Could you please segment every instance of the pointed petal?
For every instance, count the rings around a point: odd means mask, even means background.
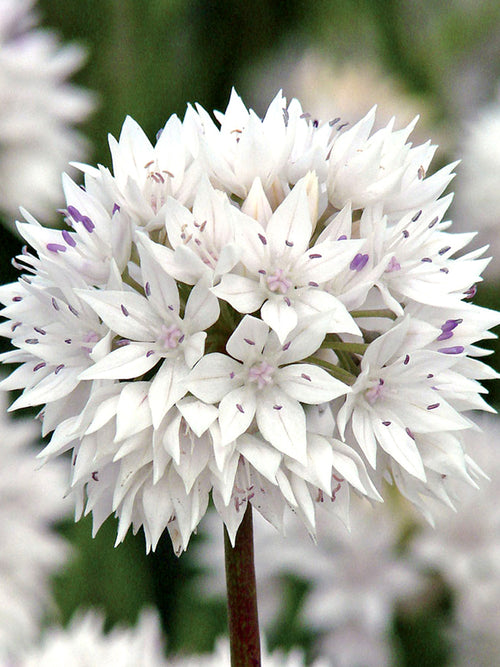
[[[283,391],[293,398],[303,403],[316,404],[321,404],[338,397],[351,391],[350,387],[333,377],[325,370],[311,364],[294,364],[279,369],[275,374],[275,378],[277,383]]]
[[[306,433],[306,425],[304,412],[298,401],[290,398],[280,389],[273,387],[273,389],[260,393],[256,413],[257,423],[261,433],[277,450],[305,464],[307,460]]]

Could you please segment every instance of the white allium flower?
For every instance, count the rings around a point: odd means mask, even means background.
[[[68,79],[84,62],[84,50],[74,45],[61,47],[58,39],[52,32],[36,27],[38,16],[33,7],[35,0],[0,0],[0,209],[11,218],[17,215],[19,205],[24,204],[36,215],[51,215],[55,206],[62,201],[60,174],[70,159],[81,158],[86,151],[83,137],[72,127],[86,118],[94,105],[90,93],[66,83]]]
[[[487,409],[478,379],[496,377],[478,358],[485,353],[475,345],[500,319],[496,313],[469,304],[486,263],[480,251],[459,255],[471,236],[450,234],[444,216],[451,197],[438,198],[450,180],[452,165],[425,179],[434,148],[426,145],[414,147],[406,140],[412,127],[393,133],[392,124],[370,136],[374,112],[349,129],[309,120],[296,99],[287,104],[280,92],[261,121],[234,92],[218,127],[201,107],[189,107],[184,119],[170,118],[154,147],[134,121],[126,119],[119,141],[110,138],[114,171],[80,165],[85,177],[83,187],[64,177],[66,230],[43,227],[27,211],[17,228],[35,251],[24,250],[15,262],[24,273],[18,282],[0,289],[5,320],[0,330],[15,346],[1,360],[20,365],[3,384],[8,389],[24,389],[13,408],[42,404],[43,434],[55,431],[41,458],[72,450],[72,486],[78,514],[93,512],[95,530],[113,512],[120,520],[118,540],[144,526],[147,548],[154,548],[166,527],[178,554],[186,548],[212,497],[233,541],[248,501],[277,528],[282,529],[284,508],[291,507],[314,536],[317,508],[324,505],[347,523],[350,490],[381,501],[382,479],[394,481],[404,494],[427,514],[426,496],[451,504],[447,478],[473,479],[477,470],[465,453],[458,433],[474,425],[462,412],[471,408]]]
[[[0,553],[0,656],[4,656],[32,641],[37,634],[42,617],[47,610],[49,599],[49,578],[65,563],[68,553],[67,546],[53,529],[54,523],[63,518],[70,508],[60,500],[66,488],[64,466],[52,463],[38,470],[31,447],[36,435],[36,429],[32,423],[24,419],[14,421],[6,417],[6,395],[1,392],[0,397],[2,421],[0,426],[2,442],[0,449],[0,542],[2,546]]]
[[[395,520],[394,511],[374,508],[358,500],[351,505],[350,530],[329,515],[323,512],[317,516],[317,543],[312,541],[302,526],[292,520],[286,523],[286,536],[274,536],[268,524],[256,518],[254,532],[259,612],[264,628],[269,628],[279,616],[283,597],[283,576],[290,575],[307,583],[308,588],[301,612],[302,623],[317,633],[319,653],[332,660],[332,664],[349,666],[360,665],[381,667],[388,664],[392,649],[390,641],[391,627],[397,604],[414,595],[421,586],[421,578],[412,562],[399,552],[399,542],[401,535],[399,521]],[[224,566],[220,556],[222,533],[213,515],[209,515],[206,525],[207,540],[203,541],[196,553],[199,564],[207,570],[197,586],[206,596],[224,596]]]
[[[219,639],[212,654],[208,654],[184,657],[171,660],[168,664],[172,667],[230,667],[230,649],[229,642],[224,639]],[[293,651],[287,654],[277,650],[272,653],[268,652],[265,647],[265,643],[261,642],[262,646],[261,651],[262,664],[266,667],[305,667],[304,657],[300,651]],[[330,663],[320,658],[311,663],[309,667],[329,667]]]
[[[142,612],[134,628],[116,627],[106,635],[103,631],[104,618],[92,610],[74,617],[67,628],[51,628],[46,630],[39,644],[15,658],[9,663],[9,667],[53,667],[57,665],[68,667],[80,667],[116,665],[122,667],[164,667],[168,664],[164,656],[159,620],[152,611]]]

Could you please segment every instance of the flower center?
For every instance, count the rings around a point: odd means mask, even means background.
[[[274,292],[278,292],[281,294],[286,294],[289,289],[292,285],[292,282],[286,277],[283,269],[279,268],[272,274],[267,276],[267,284],[270,291]]]
[[[249,369],[248,375],[248,379],[252,382],[257,382],[259,389],[263,389],[266,386],[272,382],[272,376],[274,372],[274,367],[269,364],[265,361],[260,362],[260,363],[253,366]]]
[[[381,398],[384,392],[384,380],[380,377],[365,393],[365,398],[370,404],[374,404],[379,398]]]
[[[92,351],[94,346],[100,339],[100,335],[93,331],[89,331],[82,339],[82,343],[88,343],[91,345],[81,345],[81,349],[90,355]]]
[[[169,184],[169,178],[173,178],[173,174],[166,170],[161,170],[155,161],[151,161],[144,166],[148,173],[144,190],[144,196],[149,202],[153,211],[156,215],[161,208],[165,203],[167,197],[171,192],[171,188]]]
[[[161,332],[157,340],[160,345],[169,350],[175,349],[178,345],[184,338],[181,330],[174,324],[169,326],[162,323]]]

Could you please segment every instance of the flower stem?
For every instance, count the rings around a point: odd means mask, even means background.
[[[354,310],[350,312],[351,316],[354,318],[364,318],[375,317],[388,318],[394,320],[398,317],[394,312],[389,309],[371,309],[369,310]]]
[[[260,640],[258,620],[253,538],[252,510],[249,502],[246,511],[237,533],[234,548],[231,544],[227,530],[224,526],[224,539],[228,616],[231,656],[231,667],[260,667],[261,663],[260,650]]]
[[[306,362],[312,363],[322,367],[329,371],[333,376],[345,383],[351,385],[355,383],[356,379],[356,375],[340,367],[330,363],[318,357],[311,356],[303,360]]]

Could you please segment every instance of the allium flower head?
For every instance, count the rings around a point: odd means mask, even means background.
[[[65,176],[67,230],[44,228],[28,212],[18,229],[35,251],[25,250],[16,260],[23,274],[18,282],[1,288],[5,320],[0,330],[15,346],[2,361],[20,364],[3,386],[24,390],[13,407],[43,404],[44,435],[54,431],[43,459],[72,449],[72,485],[78,514],[93,511],[95,529],[113,512],[119,517],[118,542],[131,526],[144,528],[148,548],[154,547],[167,527],[177,553],[185,549],[212,497],[233,541],[248,502],[279,529],[285,507],[290,506],[314,536],[317,506],[324,506],[347,522],[350,490],[381,501],[382,479],[392,480],[410,500],[427,511],[423,498],[430,495],[450,504],[447,477],[473,480],[476,470],[463,450],[460,432],[474,426],[461,412],[470,408],[488,409],[478,379],[496,376],[477,357],[484,353],[474,345],[500,317],[469,302],[485,264],[480,252],[460,254],[471,235],[452,235],[444,218],[450,197],[438,198],[451,179],[452,165],[425,178],[435,147],[410,145],[407,138],[413,126],[394,131],[393,123],[371,135],[375,110],[351,128],[344,123],[311,121],[298,102],[276,95],[262,121],[233,92],[225,114],[216,114],[219,125],[200,107],[189,107],[184,119],[170,118],[154,147],[134,121],[127,119],[118,141],[110,139],[114,171],[80,165],[86,177],[81,188]]]
[[[54,530],[54,523],[63,518],[69,509],[61,499],[67,486],[63,466],[53,462],[39,470],[31,446],[36,434],[36,429],[33,424],[25,419],[14,421],[6,417],[6,396],[2,393],[0,397],[2,410],[0,460],[0,542],[2,546],[0,553],[0,658],[24,646],[37,635],[40,623],[49,601],[49,577],[63,565],[68,555],[67,546]]]
[[[17,215],[19,205],[24,203],[34,214],[49,215],[57,204],[61,203],[60,173],[71,159],[81,158],[85,151],[84,141],[72,126],[86,118],[93,106],[93,100],[89,93],[71,85],[65,81],[82,65],[84,58],[83,50],[75,45],[62,47],[54,33],[36,27],[38,17],[33,8],[36,0],[0,0],[0,210],[10,217]]]

